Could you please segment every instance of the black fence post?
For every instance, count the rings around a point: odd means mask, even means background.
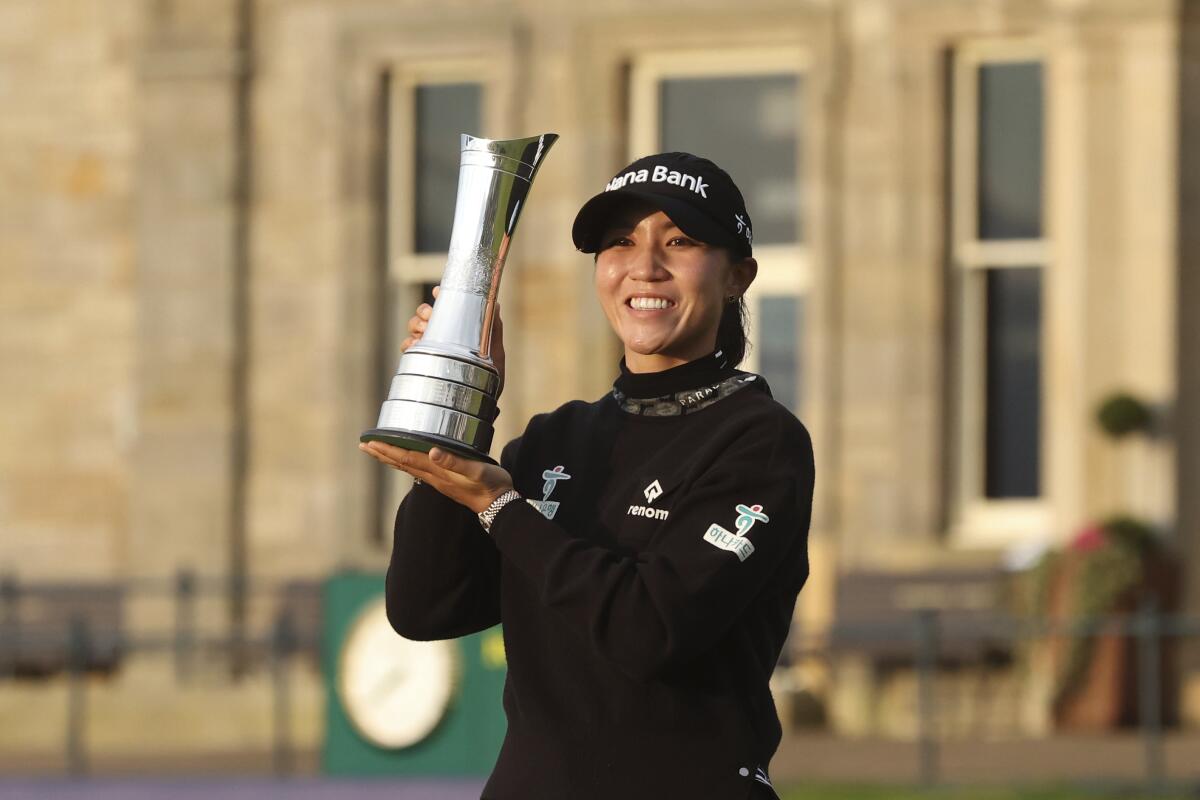
[[[1161,664],[1161,627],[1156,598],[1151,595],[1144,598],[1140,605],[1137,622],[1139,719],[1143,738],[1147,790],[1153,794],[1159,794],[1163,791],[1165,776],[1165,761],[1163,747]]]
[[[937,784],[939,777],[939,757],[936,726],[936,709],[935,686],[939,641],[939,621],[937,611],[932,609],[918,609],[915,616],[916,661],[918,673],[918,738],[919,772],[921,783],[929,788]]]
[[[20,664],[21,636],[18,611],[20,590],[16,577],[10,574],[0,575],[0,677],[6,676],[15,677]]]
[[[86,715],[86,672],[90,646],[90,640],[86,620],[78,615],[73,615],[70,620],[68,632],[68,688],[66,750],[67,770],[72,777],[80,777],[86,775],[88,769],[85,737]]]
[[[228,586],[229,591],[230,663],[232,676],[236,679],[243,678],[249,667],[249,663],[246,645],[246,619],[248,595],[247,579],[243,573],[236,571],[230,574]]]
[[[289,658],[295,647],[295,634],[290,612],[284,611],[277,620],[273,630],[270,644],[273,690],[273,730],[274,734],[273,765],[275,775],[280,778],[289,776],[293,770],[290,736],[291,721],[290,704],[290,689],[287,672]]]
[[[191,675],[195,649],[195,618],[196,584],[195,574],[189,568],[181,568],[177,573],[175,583],[175,629],[174,652],[175,671],[177,680],[186,681]]]

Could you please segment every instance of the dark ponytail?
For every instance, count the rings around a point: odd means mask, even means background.
[[[747,307],[743,295],[726,303],[723,309],[717,333],[716,346],[728,360],[728,364],[733,367],[738,366],[745,356],[748,345],[746,330],[746,322],[748,314]]]

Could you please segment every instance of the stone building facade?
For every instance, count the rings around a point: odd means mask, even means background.
[[[442,266],[437,246],[421,242],[422,187],[445,189],[421,157],[430,135],[466,115],[485,137],[506,138],[552,131],[562,136],[539,176],[502,284],[509,368],[497,441],[516,435],[530,414],[607,391],[620,353],[592,296],[589,258],[573,251],[568,230],[577,207],[635,154],[697,142],[729,148],[742,133],[751,197],[773,229],[763,240],[755,361],[789,397],[814,436],[819,474],[812,542],[814,574],[799,615],[816,626],[829,621],[836,575],[849,570],[992,564],[1023,546],[1061,542],[1106,513],[1132,510],[1167,530],[1189,571],[1187,608],[1200,614],[1200,330],[1199,228],[1200,194],[1200,9],[1191,0],[675,0],[659,3],[506,0],[18,0],[0,5],[0,367],[5,393],[0,420],[0,569],[23,580],[111,581],[190,568],[209,575],[316,579],[342,568],[380,568],[388,559],[387,510],[404,487],[357,453],[357,433],[372,425],[398,353],[396,331]],[[1125,388],[1167,411],[1167,434],[1114,448],[1088,421],[1097,402]],[[167,611],[148,602],[130,612],[150,625]],[[223,614],[246,613],[235,597]]]

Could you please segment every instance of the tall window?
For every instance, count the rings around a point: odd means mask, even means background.
[[[1044,108],[1042,63],[1036,50],[1018,43],[990,43],[966,47],[957,53],[953,66],[952,173],[953,252],[959,324],[957,343],[957,486],[956,521],[962,539],[1000,543],[1041,532],[1044,524],[1042,461],[1042,275],[1049,259],[1043,213]]]
[[[682,150],[709,158],[728,171],[742,190],[753,222],[755,255],[759,263],[759,274],[746,298],[751,312],[750,349],[743,367],[764,374],[778,399],[801,414],[804,402],[803,337],[806,291],[810,283],[804,240],[802,168],[803,75],[795,51],[776,52],[686,53],[645,57],[636,62],[632,73],[631,158],[658,151]]]
[[[392,70],[385,78],[384,136],[387,177],[384,201],[387,263],[381,308],[380,384],[385,394],[400,357],[399,345],[406,335],[406,323],[419,302],[432,302],[432,288],[442,278],[453,220],[459,168],[461,133],[484,135],[484,85],[470,78],[479,72],[468,65],[435,65],[426,68],[406,67]],[[411,479],[396,470],[380,471],[378,536],[388,537],[396,506],[411,486]]]

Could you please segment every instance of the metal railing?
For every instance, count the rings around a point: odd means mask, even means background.
[[[1134,613],[1071,619],[1025,618],[998,614],[986,619],[973,619],[968,626],[945,624],[936,609],[916,609],[906,626],[894,619],[876,624],[835,625],[830,637],[839,641],[839,649],[893,640],[906,632],[911,645],[911,662],[917,675],[917,733],[915,755],[920,783],[930,788],[941,783],[941,740],[937,730],[936,685],[942,644],[950,641],[986,644],[1005,643],[1016,646],[1050,638],[1076,639],[1111,635],[1134,640],[1136,649],[1136,684],[1137,728],[1142,741],[1143,789],[1158,794],[1170,784],[1164,753],[1164,727],[1163,644],[1169,640],[1185,641],[1192,638],[1200,648],[1200,618],[1161,613],[1153,599],[1146,599]],[[799,657],[831,658],[827,645],[815,650],[801,648]]]
[[[226,658],[225,676],[234,684],[259,669],[270,670],[272,689],[272,772],[281,776],[293,773],[296,752],[292,742],[292,701],[286,666],[289,660],[303,656],[319,666],[319,586],[301,581],[252,581],[200,576],[190,570],[182,570],[167,578],[136,578],[108,583],[21,582],[10,576],[0,577],[0,680],[33,680],[63,673],[67,682],[63,745],[65,770],[71,776],[87,775],[90,761],[85,739],[88,673],[116,671],[125,659],[148,654],[170,655],[176,682],[183,686],[194,680],[198,655],[217,653]],[[167,630],[131,631],[126,605],[141,600],[170,604],[170,623]],[[239,596],[259,622],[228,613],[234,599]],[[205,603],[217,606],[202,623],[200,608]],[[318,612],[299,614],[296,605]]]
[[[120,622],[116,631],[98,625],[85,614],[72,613],[64,626],[38,630],[22,624],[20,608],[26,598],[36,596],[40,586],[0,580],[0,680],[21,678],[22,648],[59,652],[68,684],[63,746],[66,771],[73,776],[88,775],[90,763],[85,734],[87,673],[94,668],[97,641],[115,649],[121,659],[140,654],[170,654],[176,680],[185,685],[192,677],[197,652],[217,652],[229,657],[231,679],[254,669],[268,669],[271,677],[271,771],[282,777],[295,772],[297,751],[293,741],[293,698],[286,665],[300,654],[316,655],[320,646],[318,624],[298,624],[294,608],[286,600],[294,584],[265,584],[242,588],[269,600],[269,623],[256,628],[225,620],[226,631],[205,633],[198,619],[197,606],[203,596],[224,596],[230,589],[228,580],[199,578],[186,571],[169,580],[126,581],[118,586],[123,603],[139,595],[167,597],[174,606],[170,631],[129,634]],[[1200,618],[1162,613],[1149,601],[1132,614],[1069,620],[1021,618],[999,614],[960,625],[930,609],[915,610],[907,617],[872,623],[836,624],[815,644],[801,637],[789,648],[794,664],[806,658],[832,662],[841,653],[883,641],[905,640],[909,645],[908,662],[916,674],[917,735],[914,750],[915,769],[921,783],[930,787],[943,782],[942,739],[938,731],[937,684],[946,643],[1006,643],[1013,648],[1055,636],[1069,639],[1115,635],[1132,638],[1136,648],[1138,728],[1142,743],[1143,788],[1156,793],[1171,783],[1164,754],[1163,643],[1169,640],[1200,642]]]

